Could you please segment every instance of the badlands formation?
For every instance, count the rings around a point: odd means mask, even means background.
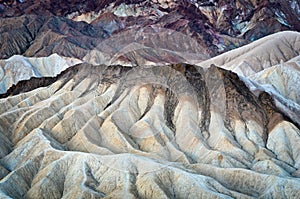
[[[19,1],[0,1],[0,198],[223,198],[300,198],[300,55],[299,11],[299,3],[295,1],[236,1],[232,3],[225,1],[162,1],[67,1],[44,1],[37,3],[31,0]]]

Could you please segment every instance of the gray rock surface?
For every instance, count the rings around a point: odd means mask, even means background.
[[[277,197],[298,198],[300,187],[299,172],[300,156],[299,152],[300,130],[278,110],[267,93],[262,93],[257,98],[234,73],[215,67],[205,69],[191,65],[181,64],[159,67],[140,67],[130,68],[119,66],[97,66],[82,64],[73,67],[59,76],[57,81],[49,85],[0,100],[0,134],[6,141],[7,147],[2,148],[1,170],[4,176],[0,181],[0,195],[4,198],[102,198],[254,198]]]
[[[62,57],[56,54],[53,54],[48,57],[34,58],[27,58],[19,55],[15,55],[8,59],[4,60],[0,60],[0,94],[6,93],[12,85],[16,85],[19,82],[23,80],[28,80],[33,77],[55,77],[63,71],[70,67],[83,62],[75,58]]]
[[[0,194],[1,198],[194,198],[299,198],[300,194],[300,76],[299,69],[300,37],[299,32],[287,31],[276,33],[285,30],[299,31],[299,3],[295,0],[264,1],[248,0],[225,1],[127,0],[66,1],[0,0]]]

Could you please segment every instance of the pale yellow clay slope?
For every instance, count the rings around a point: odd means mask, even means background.
[[[300,52],[300,32],[284,31],[267,36],[259,40],[253,42],[247,45],[230,51],[205,61],[196,64],[204,67],[208,67],[212,64],[237,73],[242,76],[247,76],[252,75],[258,72],[275,65],[279,64],[279,63],[288,61],[293,58],[299,56]]]
[[[227,80],[231,79],[236,84],[242,83],[229,73],[214,67],[205,72],[185,65],[179,70],[167,66],[128,72],[126,68],[81,65],[73,76],[64,76],[51,85],[0,100],[0,134],[4,141],[1,145],[0,198],[178,198],[293,198],[297,198],[300,194],[299,166],[300,162],[300,131],[296,126],[280,117],[276,122],[269,123],[278,113],[267,115],[262,103],[248,90],[241,91]],[[190,86],[195,83],[195,88]]]
[[[0,94],[5,93],[13,85],[17,83],[22,80],[27,80],[33,77],[54,77],[69,67],[83,62],[75,58],[62,57],[56,54],[53,54],[48,57],[34,58],[30,58],[24,57],[20,55],[15,55],[5,60],[0,60]]]

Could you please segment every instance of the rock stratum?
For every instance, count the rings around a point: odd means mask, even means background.
[[[87,54],[101,46],[101,42],[115,34],[130,31],[136,31],[144,28],[157,27],[182,33],[195,40],[202,49],[202,53],[212,56],[240,47],[265,36],[281,31],[289,30],[300,31],[299,21],[300,17],[300,3],[296,0],[263,1],[249,0],[226,1],[162,0],[145,1],[137,0],[108,0],[62,1],[45,1],[39,2],[32,0],[12,0],[8,1],[0,1],[0,44],[0,58],[5,59],[15,55],[46,57],[56,53],[62,56],[73,57],[81,59]],[[182,42],[176,41],[177,46]]]
[[[69,68],[56,77],[46,77],[28,80],[20,83],[8,90],[8,97],[1,99],[0,131],[1,135],[1,172],[0,193],[3,198],[132,198],[260,198],[276,197],[297,198],[299,194],[300,135],[299,124],[293,122],[294,118],[278,105],[275,98],[257,85],[274,84],[270,82],[276,70],[288,71],[290,62],[293,69],[300,68],[297,56],[294,61],[283,62],[256,73],[247,81],[230,71],[212,65],[207,67],[185,64],[174,64],[162,66],[143,66],[129,67],[118,65],[93,65],[86,63],[79,64]],[[281,34],[290,41],[299,40],[299,34],[287,32]],[[230,52],[227,57],[250,52],[240,49]],[[249,80],[258,87],[255,92],[248,89]],[[264,54],[258,53],[247,58],[255,60]],[[285,51],[289,48],[299,51],[292,46],[287,44]],[[293,72],[294,78],[299,78],[299,73]],[[297,110],[290,109],[295,115],[299,116]],[[286,72],[281,72],[283,78]]]
[[[300,198],[300,58],[299,8],[299,2],[293,1],[159,1],[59,1],[0,1],[0,198],[210,198]]]

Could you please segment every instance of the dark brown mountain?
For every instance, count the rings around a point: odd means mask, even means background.
[[[37,1],[24,0],[26,1],[1,1],[0,30],[1,51],[0,58],[7,58],[15,54],[21,54],[27,56],[48,56],[53,53],[81,58],[89,51],[96,47],[102,40],[122,31],[127,31],[133,28],[146,28],[154,25],[158,27],[177,31],[195,39],[205,52],[212,56],[241,46],[265,36],[283,30],[299,30],[299,1],[278,1],[274,2],[268,1],[221,1],[212,1],[208,3],[204,1],[166,1],[125,1]],[[69,19],[83,20],[89,23],[75,22]],[[133,10],[137,11],[133,16]],[[86,17],[90,16],[93,20]]]

